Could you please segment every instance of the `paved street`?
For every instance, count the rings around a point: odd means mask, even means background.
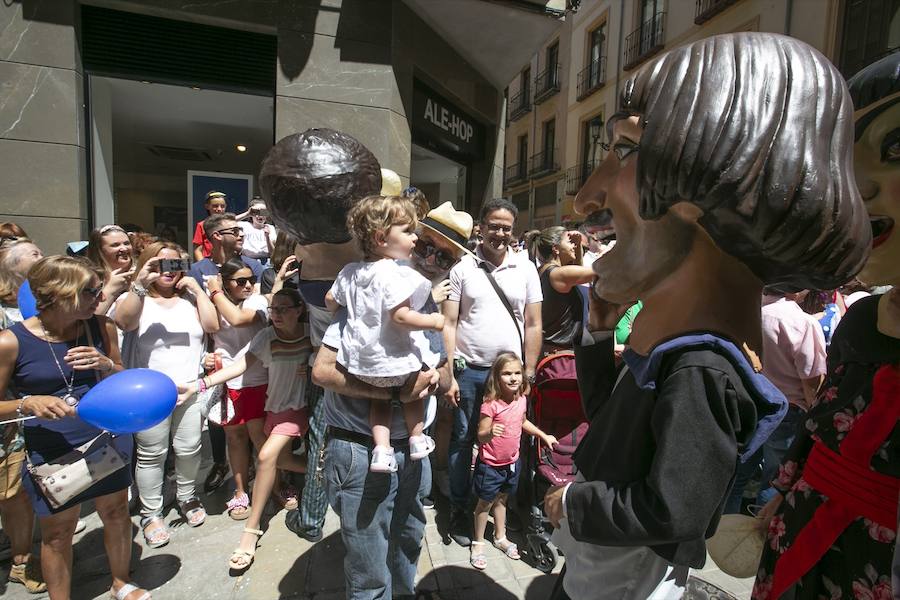
[[[239,537],[243,524],[232,520],[223,512],[227,495],[224,489],[205,499],[210,515],[203,527],[192,529],[184,525],[174,510],[166,515],[172,531],[171,543],[159,549],[147,549],[140,540],[132,547],[134,580],[152,591],[155,600],[214,599],[268,600],[276,598],[330,600],[344,597],[343,562],[344,552],[336,515],[329,511],[324,540],[312,545],[296,536],[284,526],[284,511],[271,512],[252,567],[243,576],[230,576],[226,562]],[[424,599],[437,600],[505,600],[522,599],[535,600],[547,598],[557,575],[544,575],[524,562],[507,560],[496,548],[488,547],[489,566],[482,574],[468,565],[468,550],[451,543],[445,536],[446,526],[445,505],[439,502],[437,510],[428,511],[426,543],[419,566],[419,589]],[[89,527],[75,538],[73,599],[80,600],[107,598],[109,577],[98,516],[92,513],[85,516]],[[752,580],[737,580],[727,577],[712,566],[696,575],[723,588],[741,600],[749,598]],[[7,563],[0,566],[0,596],[6,599],[46,598],[46,595],[31,596],[19,585],[6,583]],[[732,598],[727,595],[711,595],[695,592],[693,598]],[[135,516],[135,540],[140,539]]]

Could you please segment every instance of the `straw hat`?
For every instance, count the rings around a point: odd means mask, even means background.
[[[395,172],[389,169],[381,168],[382,183],[381,192],[381,196],[400,196],[402,189],[402,184],[399,175]]]
[[[451,202],[447,201],[429,212],[418,223],[424,227],[431,230],[445,238],[466,254],[473,254],[466,245],[473,229],[473,217],[466,212],[455,210]]]
[[[746,515],[732,514],[722,516],[716,532],[707,542],[707,549],[714,562],[725,573],[736,578],[746,578],[756,576],[763,551],[766,537],[765,531],[761,528],[759,519]]]

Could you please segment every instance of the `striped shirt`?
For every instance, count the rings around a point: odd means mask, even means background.
[[[268,370],[268,384],[265,411],[274,413],[303,408],[306,404],[306,376],[298,377],[298,369],[308,367],[312,354],[312,347],[308,333],[308,326],[304,324],[302,334],[298,339],[286,340],[278,337],[274,328],[270,326],[259,332],[252,341],[248,352],[254,355]]]

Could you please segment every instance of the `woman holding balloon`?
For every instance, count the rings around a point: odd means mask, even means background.
[[[146,247],[138,258],[134,282],[130,291],[120,296],[113,311],[115,322],[125,334],[125,359],[127,368],[150,368],[165,374],[178,384],[193,381],[200,371],[200,362],[204,349],[204,335],[219,331],[218,313],[196,279],[184,276],[184,271],[168,271],[166,262],[187,257],[179,245],[169,242],[155,242]],[[196,398],[191,398],[177,406],[170,416],[155,426],[136,433],[137,463],[135,474],[141,505],[141,525],[146,545],[155,549],[169,543],[169,533],[163,518],[163,486],[170,436],[175,454],[176,494],[180,510],[187,524],[194,528],[205,522],[206,512],[196,492],[196,483],[201,461],[201,440],[203,420]]]
[[[122,369],[114,323],[94,314],[102,298],[105,273],[82,258],[51,256],[38,261],[29,271],[28,280],[39,314],[13,326],[0,334],[0,398],[13,386],[19,400],[0,400],[0,418],[35,417],[24,421],[25,443],[28,466],[36,470],[61,461],[75,449],[102,437],[103,431],[79,417],[75,410],[78,400],[105,377]],[[150,594],[128,582],[131,540],[131,525],[127,503],[127,489],[131,481],[131,473],[127,466],[132,450],[131,436],[112,437],[105,449],[110,455],[118,455],[121,466],[62,504],[54,501],[50,488],[40,486],[40,479],[30,473],[24,476],[23,485],[39,518],[42,533],[41,562],[50,599],[69,599],[71,585],[72,538],[83,501],[92,499],[104,526],[104,540],[112,576],[111,593],[120,600],[148,600]],[[117,397],[104,398],[115,404]]]

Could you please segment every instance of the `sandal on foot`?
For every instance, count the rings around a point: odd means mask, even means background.
[[[26,563],[14,564],[13,563],[8,574],[8,581],[22,584],[28,593],[35,594],[46,592],[46,584],[43,579],[39,563],[33,558]]]
[[[230,518],[237,521],[246,520],[250,514],[250,502],[249,497],[246,493],[242,493],[239,495],[235,496],[230,500],[226,504],[227,511]]]
[[[518,560],[521,558],[516,544],[511,542],[505,537],[493,540],[493,545],[500,550],[509,558],[513,560]]]
[[[473,540],[470,545],[470,565],[479,570],[485,570],[487,563],[486,557],[483,550],[476,550],[476,546],[484,546],[486,542],[480,541],[475,541]]]
[[[154,517],[147,517],[141,520],[141,527],[146,545],[150,548],[158,548],[166,545],[170,540],[170,535],[168,529],[163,520],[159,515]]]
[[[199,498],[193,497],[186,501],[179,503],[180,511],[186,523],[192,527],[197,527],[203,524],[207,516],[205,509]]]
[[[117,590],[111,587],[110,590],[110,597],[114,600],[125,600],[132,593],[136,591],[144,591],[144,594],[133,600],[151,600],[151,596],[149,592],[144,590],[132,583],[126,583]]]
[[[279,490],[275,496],[276,502],[286,510],[293,510],[297,509],[299,505],[298,494],[297,490],[291,486],[287,486]]]
[[[424,434],[420,436],[411,436],[409,440],[410,458],[414,460],[421,460],[428,456],[436,447],[435,441],[429,436]]]
[[[254,542],[254,549],[250,551],[238,548],[233,551],[229,561],[229,566],[232,570],[241,571],[245,570],[250,567],[253,562],[255,554],[256,544]],[[257,536],[257,540],[263,534],[262,530],[245,527],[243,531]]]

